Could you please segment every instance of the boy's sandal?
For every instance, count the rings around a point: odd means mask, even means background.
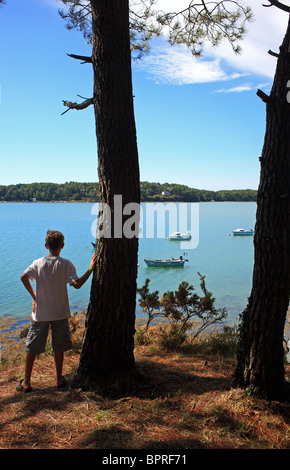
[[[26,388],[22,386],[22,383],[24,379],[22,379],[18,384],[16,387],[16,389],[19,393],[20,392],[28,393],[32,391],[32,387],[30,387]]]
[[[58,388],[56,389],[61,389],[65,388],[68,384],[68,382],[65,378],[65,377],[62,376],[62,383],[56,387]]]

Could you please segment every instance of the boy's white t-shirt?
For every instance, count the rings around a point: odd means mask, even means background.
[[[51,321],[63,319],[70,317],[70,312],[67,289],[67,284],[71,284],[78,279],[75,267],[70,261],[59,256],[52,257],[50,256],[45,256],[36,260],[24,271],[32,281],[36,280],[36,312],[31,314],[34,321]]]

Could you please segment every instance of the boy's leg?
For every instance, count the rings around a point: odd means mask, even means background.
[[[62,373],[64,354],[64,352],[60,351],[62,352],[56,352],[54,353],[56,372],[57,386],[62,385],[63,381]]]
[[[24,378],[21,384],[23,388],[31,388],[31,376],[34,363],[37,354],[42,353],[45,349],[46,342],[47,338],[49,323],[47,322],[36,322],[32,320],[30,326],[25,349],[26,353],[25,374]]]
[[[36,357],[36,354],[33,354],[27,353],[26,358],[25,371],[25,375],[23,380],[22,383],[23,388],[30,388],[31,386],[31,382],[30,382],[33,365]]]
[[[63,379],[62,372],[64,357],[64,352],[72,348],[72,344],[69,323],[68,319],[64,319],[51,322],[52,334],[52,346],[54,353],[56,370],[57,386],[63,385]]]

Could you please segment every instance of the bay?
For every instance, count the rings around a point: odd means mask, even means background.
[[[205,276],[206,286],[214,295],[217,307],[226,307],[228,311],[228,323],[237,324],[239,315],[246,306],[251,288],[254,252],[253,247],[253,237],[233,237],[232,230],[236,228],[255,228],[256,203],[214,202],[199,204],[199,225],[193,229],[198,230],[199,240],[196,248],[187,248],[184,241],[182,249],[180,243],[167,240],[168,226],[164,238],[159,238],[155,232],[154,238],[149,238],[140,233],[137,287],[142,287],[147,277],[150,279],[150,290],[158,290],[160,295],[169,290],[175,290],[181,281],[186,281],[193,285],[197,293],[201,293],[198,272]],[[1,285],[0,296],[0,316],[26,317],[31,313],[31,300],[20,280],[21,275],[34,259],[46,255],[45,238],[48,229],[61,230],[64,234],[66,244],[60,256],[70,259],[76,267],[79,277],[87,270],[93,251],[92,243],[94,239],[92,229],[96,220],[96,205],[91,203],[36,203],[0,203],[0,212],[1,253],[0,260]],[[178,257],[185,253],[188,260],[183,268],[147,268],[143,257],[162,258]],[[90,279],[79,291],[69,287],[70,306],[72,311],[81,310],[87,307],[91,285]],[[136,315],[140,317],[142,313],[137,301]],[[142,204],[145,213],[150,203]]]

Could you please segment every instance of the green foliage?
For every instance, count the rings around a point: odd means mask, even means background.
[[[218,191],[200,190],[183,185],[166,183],[162,184],[158,183],[151,183],[146,181],[141,183],[141,200],[145,202],[171,201],[182,202],[206,202],[215,201],[219,202],[226,201],[244,202],[255,201],[257,200],[257,191],[249,189],[241,190],[222,190]],[[169,191],[170,196],[163,196],[161,192]]]
[[[180,329],[177,323],[171,323],[168,328],[161,328],[159,335],[159,344],[161,348],[166,351],[177,351],[181,348],[185,341],[187,337],[186,333]]]
[[[172,321],[180,323],[179,332],[185,332],[193,327],[193,318],[198,320],[196,328],[193,334],[193,339],[195,338],[203,331],[211,325],[222,322],[226,318],[227,314],[226,309],[216,309],[214,305],[215,299],[212,295],[206,288],[204,279],[206,278],[198,273],[201,281],[200,284],[204,296],[200,296],[193,292],[195,288],[187,282],[182,282],[174,293],[170,292],[165,293],[160,299],[160,303],[163,309],[164,315]]]
[[[87,183],[67,182],[63,184],[45,183],[20,184],[5,186],[0,186],[0,200],[5,201],[31,201],[35,199],[38,201],[66,201],[79,200],[77,201],[85,200],[94,201],[98,200],[98,183]]]
[[[68,8],[64,9],[59,9],[59,13],[62,18],[66,21],[66,26],[68,30],[76,29],[82,32],[85,39],[86,39],[87,43],[91,43],[92,39],[92,29],[91,8],[90,1],[86,0],[61,0],[63,4]]]
[[[227,316],[226,308],[218,309],[214,305],[215,299],[210,292],[206,289],[204,277],[198,273],[200,277],[200,285],[203,295],[200,296],[194,292],[194,287],[187,282],[181,282],[178,288],[175,292],[171,291],[164,293],[162,297],[158,300],[158,290],[150,294],[149,287],[149,279],[146,279],[144,286],[138,289],[140,296],[139,303],[148,318],[145,329],[142,332],[147,334],[149,326],[153,319],[161,315],[170,320],[170,327],[161,330],[161,342],[166,349],[175,348],[179,347],[186,340],[186,332],[190,331],[192,342],[202,332],[210,326],[216,324],[221,324]],[[143,333],[139,332],[139,336]]]
[[[129,14],[130,40],[132,55],[132,59],[138,59],[144,54],[150,51],[149,39],[153,36],[159,36],[162,28],[154,21],[155,17],[155,13],[152,8],[155,0],[131,0]],[[70,30],[75,29],[83,33],[83,35],[87,43],[92,43],[92,28],[91,5],[89,0],[61,0],[65,7],[66,8],[59,9],[59,14],[66,22],[66,27]]]
[[[98,183],[89,183],[67,182],[63,184],[47,183],[15,184],[17,185],[0,186],[0,201],[31,201],[34,197],[39,201],[70,201],[74,200],[81,201],[98,201],[99,193],[99,187]],[[229,201],[244,202],[257,200],[257,191],[248,189],[244,190],[224,190],[215,192],[211,191],[194,189],[184,185],[164,183],[165,184],[157,183],[141,182],[141,202],[169,202],[173,201],[180,202],[194,202]],[[162,192],[169,190],[170,196],[163,196]]]
[[[169,42],[171,45],[180,44],[184,44],[191,49],[192,53],[197,56],[201,55],[204,41],[209,41],[213,47],[220,44],[223,39],[227,39],[235,52],[240,52],[239,41],[244,38],[245,30],[245,23],[252,20],[252,12],[250,7],[244,6],[243,2],[239,1],[201,1],[197,2],[189,2],[188,7],[176,12],[157,12],[156,19],[159,24],[163,27],[167,27],[169,32]]]
[[[150,50],[149,39],[160,35],[165,29],[168,33],[168,42],[172,45],[184,44],[189,47],[194,55],[200,55],[204,41],[208,41],[214,46],[220,44],[223,39],[227,39],[235,52],[240,52],[239,42],[245,35],[245,24],[252,19],[251,9],[240,0],[231,0],[188,2],[188,6],[178,11],[164,11],[156,9],[158,4],[157,0],[130,0],[129,17],[130,34],[132,55],[133,59],[137,59]],[[61,0],[65,7],[59,10],[60,16],[65,20],[67,29],[76,29],[82,32],[87,42],[92,43],[92,30],[91,7],[89,0]]]
[[[159,294],[158,290],[152,293],[149,292],[149,284],[150,280],[147,278],[142,288],[137,288],[137,292],[140,296],[139,300],[139,304],[147,315],[148,316],[148,320],[145,328],[145,332],[147,332],[149,325],[156,317],[161,315],[158,295]]]
[[[193,347],[191,343],[187,348],[194,354],[198,353],[205,354],[209,354],[213,355],[218,354],[224,357],[231,357],[236,356],[237,352],[238,344],[238,333],[236,329],[229,326],[224,326],[223,330],[203,336],[201,340],[194,342]]]
[[[22,328],[24,329],[21,329],[19,336],[20,339],[26,338],[28,335],[29,329],[29,325],[26,325]]]
[[[135,333],[134,340],[136,344],[142,346],[150,344],[151,341],[150,336],[143,328],[138,328]]]
[[[130,0],[129,18],[130,38],[132,60],[140,59],[145,54],[149,53],[150,49],[150,40],[153,36],[158,37],[162,31],[162,26],[157,24],[155,20],[155,11],[153,10],[153,6],[156,0]]]

